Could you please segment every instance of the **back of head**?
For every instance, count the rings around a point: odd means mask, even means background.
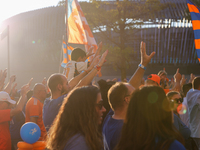
[[[47,144],[49,148],[55,149],[59,149],[64,148],[65,145],[68,140],[76,134],[81,134],[85,137],[86,141],[86,142],[91,149],[99,149],[95,147],[100,147],[100,139],[99,141],[100,135],[98,129],[97,113],[95,108],[98,92],[99,94],[99,90],[97,87],[91,86],[87,86],[89,87],[83,87],[77,88],[71,91],[65,99],[57,116],[52,127],[50,129],[50,136]]]
[[[184,84],[182,87],[182,90],[184,97],[186,96],[188,91],[192,88],[192,83],[186,83],[188,84]]]
[[[197,77],[196,76],[192,82],[192,87],[193,89],[197,89],[200,90],[200,76]]]
[[[160,87],[156,86],[152,86],[148,87],[144,87],[139,90],[136,90],[132,95],[128,108],[126,117],[122,131],[122,135],[117,149],[119,150],[125,149],[129,150],[146,149],[150,150],[157,149],[168,149],[172,141],[173,141],[177,136],[179,140],[180,135],[176,132],[172,122],[172,114],[169,102],[166,97],[164,90]],[[154,141],[158,141],[157,143]]]
[[[30,90],[27,94],[27,99],[30,99],[33,95],[33,90]]]
[[[172,121],[172,117],[169,105],[169,101],[167,99],[164,90],[160,87],[156,86],[153,86],[149,87],[144,87],[140,90],[134,93],[131,98],[128,109],[126,121],[127,123],[131,123],[131,121],[138,120],[138,123],[136,123],[140,129],[140,125],[141,123],[141,128],[146,126],[151,130],[158,130],[162,128],[163,127],[164,129],[163,123],[167,123],[168,125],[173,122]]]
[[[103,101],[104,106],[106,109],[106,111],[103,115],[103,120],[107,114],[110,110],[110,106],[108,102],[108,91],[112,86],[113,85],[117,82],[113,81],[107,81],[103,79],[102,79],[98,81],[98,84],[100,88],[101,94]]]
[[[41,83],[36,83],[33,88],[33,94],[35,94],[39,91],[45,89],[46,89],[45,86]]]
[[[166,95],[169,100],[171,100],[174,95],[179,94],[181,94],[179,92],[175,91],[171,91],[166,94],[168,95]]]
[[[77,61],[77,60],[80,56],[81,58],[86,57],[86,52],[83,50],[79,48],[74,48],[72,52],[71,53],[71,60],[76,61]]]
[[[125,83],[121,82],[118,82],[116,83],[109,89],[108,94],[108,100],[111,107],[114,111],[117,109],[122,108],[123,106],[124,99],[128,92],[128,88],[126,87]]]
[[[52,92],[56,91],[58,83],[59,84],[61,84],[62,86],[63,82],[63,78],[62,80],[63,75],[58,73],[54,74],[52,74],[47,81],[47,84],[49,88],[51,91]]]
[[[33,96],[41,101],[44,101],[46,97],[47,94],[45,85],[41,83],[37,83],[34,85],[33,92]]]

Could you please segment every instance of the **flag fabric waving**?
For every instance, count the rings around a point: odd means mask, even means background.
[[[64,40],[62,45],[63,53],[63,62],[61,64],[62,67],[65,67],[69,60],[70,62],[71,59],[71,53],[74,48],[70,46],[66,45],[66,42]]]
[[[197,56],[200,63],[200,9],[193,3],[189,0],[187,0],[187,4],[191,17],[193,27],[195,42],[195,46],[197,54]]]
[[[80,44],[84,44],[86,48],[86,50],[90,50],[88,49],[92,46],[94,46],[95,52],[97,48],[97,45],[92,33],[87,22],[87,21],[77,0],[66,0],[68,5],[68,9],[67,24],[68,42],[69,43]]]

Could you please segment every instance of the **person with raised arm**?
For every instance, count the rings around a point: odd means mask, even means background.
[[[192,89],[191,89],[187,92],[186,99],[187,97],[188,110],[189,120],[189,124],[191,131],[191,136],[194,140],[199,150],[200,148],[200,76],[198,76],[194,78],[192,82]]]
[[[141,82],[144,75],[144,73],[146,69],[147,65],[148,65],[152,58],[155,54],[155,52],[153,52],[149,55],[147,55],[146,50],[146,44],[142,41],[140,46],[141,60],[140,65],[139,63],[138,68],[133,75],[129,81],[129,82],[135,89],[139,88]]]
[[[9,94],[7,92],[3,91],[0,92],[0,149],[3,150],[11,150],[11,139],[9,129],[9,121],[11,121],[12,117],[22,111],[23,108],[27,100],[27,99],[26,95],[29,90],[32,79],[31,79],[28,84],[25,85],[21,87],[21,96],[15,108],[13,109],[11,109],[13,104],[17,103],[16,102],[10,98]]]
[[[110,106],[112,109],[107,115],[104,120],[102,131],[105,137],[107,143],[110,150],[113,150],[117,144],[120,138],[121,134],[122,127],[124,123],[125,115],[126,117],[127,110],[130,100],[131,95],[134,91],[135,89],[139,88],[141,82],[145,71],[148,64],[153,56],[154,56],[155,52],[153,52],[149,55],[146,54],[146,46],[144,42],[141,42],[140,50],[141,56],[141,62],[138,67],[138,68],[135,72],[131,78],[128,83],[120,82],[115,83],[109,90],[108,93],[108,99]]]
[[[47,133],[52,124],[60,108],[65,97],[66,97],[70,90],[71,90],[75,87],[77,87],[89,85],[94,77],[100,69],[103,64],[108,53],[108,50],[102,54],[100,61],[99,58],[101,56],[96,56],[90,66],[86,70],[75,77],[68,83],[66,76],[57,73],[50,76],[47,82],[49,88],[51,92],[51,97],[46,99],[44,102],[43,111],[43,120]]]
[[[88,58],[94,54],[93,51],[94,51],[94,47],[91,47],[88,52],[86,55],[86,53],[83,49],[79,48],[74,48],[72,51],[70,57],[71,55],[71,60],[67,63],[64,69],[63,75],[64,74],[66,76],[68,81],[69,81],[73,78],[81,73],[82,71],[87,70],[88,66],[89,68],[90,63],[92,63],[93,59],[90,61],[92,62],[86,61],[87,59]],[[100,52],[102,48],[102,42],[100,42],[100,45],[99,43],[98,48],[94,56],[94,58],[98,55],[99,55]]]

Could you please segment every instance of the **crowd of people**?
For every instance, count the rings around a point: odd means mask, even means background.
[[[0,150],[17,150],[17,142],[22,141],[20,134],[20,128],[26,122],[34,122],[40,127],[41,133],[40,141],[46,141],[46,149],[51,150],[162,150],[196,150],[200,149],[200,77],[196,77],[192,74],[188,82],[178,69],[175,73],[172,81],[167,78],[167,73],[164,69],[155,74],[150,74],[145,80],[143,77],[147,66],[155,52],[148,55],[146,52],[146,45],[142,41],[140,46],[141,62],[129,81],[117,82],[116,79],[110,80],[99,80],[96,85],[92,83],[93,78],[99,73],[108,53],[108,49],[101,56],[102,42],[94,55],[90,50],[88,55],[82,50],[78,48],[71,54],[73,59],[66,66],[64,73],[54,73],[48,79],[34,85],[33,90],[30,90],[32,79],[26,84],[21,87],[20,92],[17,91],[15,82],[16,78],[13,74],[6,86],[4,84],[7,74],[6,70],[0,72]],[[84,61],[93,54],[90,63]]]

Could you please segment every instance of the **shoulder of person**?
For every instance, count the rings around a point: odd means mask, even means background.
[[[66,65],[65,68],[68,68],[74,66],[74,64],[77,62],[73,61],[69,61]]]
[[[89,148],[86,143],[85,138],[82,134],[78,134],[74,135],[74,136],[70,138],[65,147],[64,150],[70,150],[68,149],[73,150],[89,150]]]
[[[171,143],[171,144],[168,150],[187,150],[185,148],[179,141],[175,140]]]

